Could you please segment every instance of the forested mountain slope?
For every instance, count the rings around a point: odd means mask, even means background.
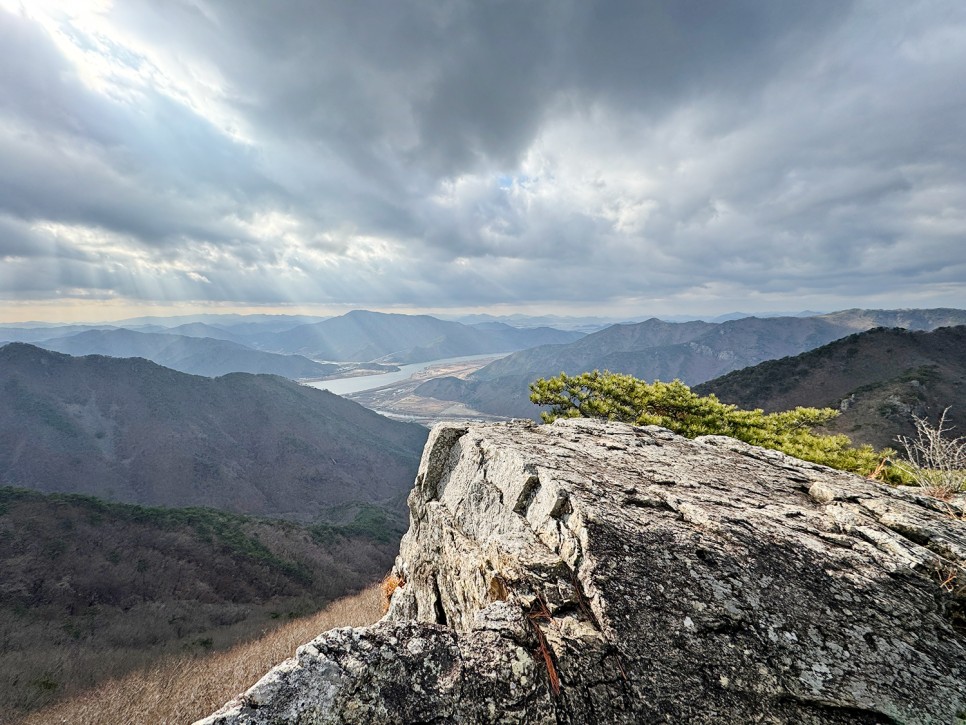
[[[955,426],[955,436],[966,434],[966,326],[940,328],[930,332],[880,328],[852,335],[799,355],[765,362],[706,382],[694,388],[700,394],[714,393],[723,401],[745,408],[761,408],[768,412],[789,409],[796,406],[835,407],[843,412],[829,427],[832,431],[847,433],[855,442],[871,444],[876,447],[896,446],[896,435],[912,436],[914,432],[912,416],[926,417],[934,424],[944,409],[950,407],[947,421]]]
[[[159,657],[199,654],[252,638],[298,615],[314,612],[332,600],[383,576],[398,549],[399,529],[372,508],[346,527],[307,526],[283,520],[250,518],[206,509],[160,509],[113,503],[74,494],[42,494],[26,490],[0,487],[0,684],[0,722],[50,701],[86,689],[105,679],[152,665]]]
[[[392,421],[341,397],[273,376],[236,373],[213,379],[183,374],[140,358],[122,359],[98,356],[76,358],[20,343],[0,347],[0,483],[39,490],[84,493],[118,501],[165,506],[207,506],[235,512],[312,520],[336,506],[354,502],[396,502],[397,509],[410,488],[427,431],[418,425]]]

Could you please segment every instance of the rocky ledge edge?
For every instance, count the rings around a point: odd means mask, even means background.
[[[684,439],[664,429],[578,419],[539,426],[525,421],[482,425],[438,424],[429,437],[409,502],[412,518],[391,575],[399,582],[386,616],[374,626],[333,630],[317,637],[216,713],[198,723],[209,725],[280,723],[658,723],[966,723],[966,502],[943,502],[722,437]]]

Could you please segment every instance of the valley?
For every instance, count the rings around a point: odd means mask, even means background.
[[[0,0],[0,725],[214,725],[476,723],[799,722],[810,725],[966,722],[966,540],[957,533],[966,522],[966,199],[966,1],[732,2],[308,2]],[[324,627],[375,623],[371,629],[327,634],[251,691],[255,679]],[[365,612],[330,618],[322,610],[348,597]]]
[[[428,382],[441,378],[452,378],[462,380],[496,359],[491,356],[480,356],[471,360],[449,361],[436,361],[421,368],[405,379],[347,394],[348,398],[392,419],[418,423],[429,427],[443,420],[463,420],[488,421],[503,420],[503,416],[491,415],[475,410],[464,403],[438,399],[417,394],[416,390]]]
[[[504,355],[482,354],[480,355],[462,356],[402,365],[386,372],[372,372],[366,375],[352,374],[340,377],[332,376],[319,381],[300,381],[309,386],[344,396],[351,396],[371,390],[406,383],[411,380],[421,381],[451,374],[462,374],[474,371]],[[356,363],[361,366],[367,363]]]
[[[170,327],[142,322],[137,328],[0,328],[0,335],[30,339],[0,346],[0,561],[9,573],[0,587],[0,678],[10,712],[26,713],[166,657],[224,649],[380,578],[390,565],[409,516],[405,504],[430,427],[442,421],[493,422],[513,417],[538,419],[541,411],[529,401],[528,385],[538,377],[608,368],[644,377],[682,380],[744,407],[781,410],[798,405],[836,407],[842,411],[827,432],[845,432],[857,442],[885,446],[910,430],[912,414],[930,417],[952,404],[951,421],[962,424],[966,312],[958,310],[847,311],[827,315],[673,322],[651,319],[561,335],[548,330],[507,332],[503,323],[480,322],[481,329],[419,317],[358,312],[330,320],[196,321]]]
[[[458,404],[481,413],[504,418],[539,418],[539,410],[529,401],[529,384],[538,378],[564,373],[575,374],[596,369],[627,374],[647,380],[680,380],[691,387],[723,375],[768,361],[797,355],[864,330],[885,325],[927,331],[945,326],[966,325],[966,311],[951,309],[928,310],[851,310],[809,317],[740,318],[719,323],[696,321],[670,323],[654,318],[642,322],[614,325],[567,344],[539,346],[510,354],[463,376],[436,377],[413,389],[412,396]]]
[[[18,716],[117,677],[152,666],[161,657],[200,657],[258,637],[380,578],[392,563],[404,525],[376,508],[364,509],[344,525],[305,525],[281,520],[239,516],[211,509],[142,507],[71,494],[46,494],[0,486],[0,723],[15,721]]]

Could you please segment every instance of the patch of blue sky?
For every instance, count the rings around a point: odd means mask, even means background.
[[[497,185],[501,190],[509,190],[515,186],[525,187],[537,179],[527,175],[511,175],[503,174],[496,177]]]

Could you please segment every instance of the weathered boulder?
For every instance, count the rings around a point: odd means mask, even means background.
[[[411,526],[403,540],[394,572],[406,582],[394,592],[388,616],[370,628],[336,630],[322,635],[204,723],[589,723],[966,723],[966,516],[963,501],[945,503],[717,436],[690,441],[658,428],[571,419],[542,427],[524,422],[460,427],[442,424],[431,433],[410,500]]]

